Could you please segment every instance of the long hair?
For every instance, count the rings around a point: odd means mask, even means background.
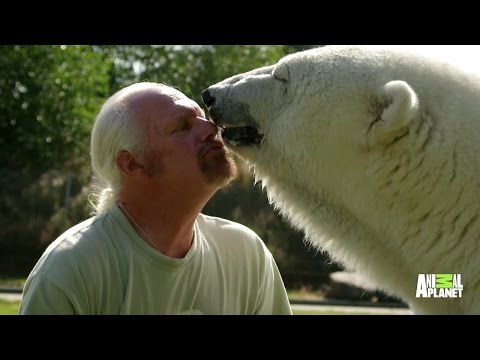
[[[89,197],[89,200],[94,209],[94,213],[99,213],[111,207],[115,202],[122,185],[122,175],[116,164],[115,160],[119,152],[126,150],[135,154],[144,150],[146,143],[146,136],[141,126],[139,121],[135,121],[133,113],[128,107],[127,96],[132,88],[142,88],[160,84],[146,83],[141,83],[132,85],[119,91],[108,99],[101,109],[94,123],[91,136],[91,162],[93,173],[92,191]]]

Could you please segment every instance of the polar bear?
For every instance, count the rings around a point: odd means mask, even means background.
[[[328,46],[288,55],[275,64],[229,78],[210,87],[201,93],[212,120],[223,129],[223,137],[229,146],[252,165],[256,180],[261,181],[271,203],[297,227],[304,230],[307,239],[315,246],[328,252],[333,259],[360,274],[373,285],[408,302],[415,314],[480,314],[480,76],[443,61],[407,49],[360,46]]]

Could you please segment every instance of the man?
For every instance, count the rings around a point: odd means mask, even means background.
[[[204,113],[196,103],[175,89],[157,83],[138,83],[125,88],[112,96],[104,105],[97,118],[92,131],[91,146],[92,168],[97,177],[105,182],[96,205],[97,215],[69,229],[48,247],[27,279],[20,309],[20,314],[292,314],[280,274],[271,254],[257,235],[245,226],[226,220],[201,214],[202,208],[218,189],[227,184],[236,176],[236,166],[219,135],[218,128],[206,118]]]

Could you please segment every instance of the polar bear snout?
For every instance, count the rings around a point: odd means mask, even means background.
[[[212,96],[209,90],[209,88],[208,88],[203,91],[202,90],[201,96],[203,101],[208,108],[209,108],[213,105],[215,101],[215,97]]]
[[[216,102],[215,98],[210,91],[209,87],[201,93],[203,101],[208,108],[210,118],[215,124],[221,128],[222,137],[227,144],[234,146],[252,146],[259,145],[263,139],[263,134],[259,132],[258,126],[255,120],[251,115],[249,110],[249,106],[232,100],[219,98],[222,101]]]

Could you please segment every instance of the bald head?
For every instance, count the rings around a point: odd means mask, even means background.
[[[113,103],[122,104],[129,112],[134,120],[140,121],[143,125],[147,125],[153,116],[158,117],[166,116],[166,110],[176,105],[183,104],[195,108],[204,115],[204,111],[192,100],[179,91],[171,87],[161,84],[145,82],[131,85],[121,90],[109,100]]]
[[[100,212],[112,205],[121,187],[122,177],[120,172],[115,163],[116,156],[123,150],[135,153],[143,152],[148,141],[145,128],[153,114],[160,108],[162,103],[189,100],[184,94],[177,90],[161,84],[145,82],[134,84],[124,88],[113,95],[106,101],[96,119],[92,130],[91,143],[91,156],[92,168],[98,180],[102,182],[103,189],[95,206],[96,211]]]
[[[140,105],[150,96],[168,97],[174,100],[181,99],[188,99],[183,93],[171,87],[162,84],[147,82],[137,83],[126,87],[119,91],[106,102],[112,101],[114,102],[118,101],[135,106],[136,104]]]

